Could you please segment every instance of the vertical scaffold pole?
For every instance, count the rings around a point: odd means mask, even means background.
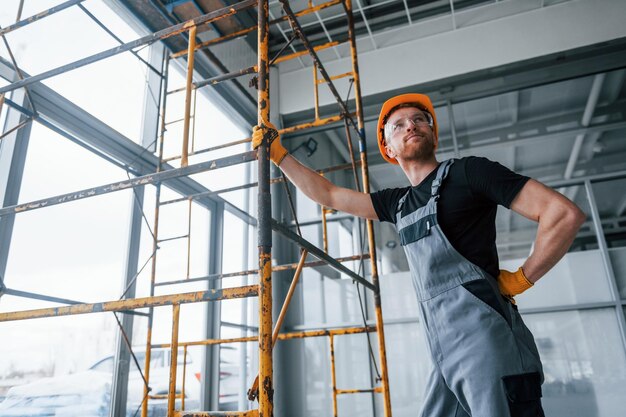
[[[259,409],[259,417],[273,417],[273,387],[272,340],[272,299],[271,258],[272,234],[270,222],[271,214],[269,139],[267,134],[258,150],[258,236],[259,262]],[[270,121],[269,70],[268,45],[269,28],[268,17],[269,8],[268,0],[259,0],[258,5],[258,125]]]
[[[181,161],[181,167],[188,166],[188,153],[190,126],[190,116],[192,100],[193,81],[194,61],[194,56],[196,41],[197,26],[193,25],[189,32],[188,54],[187,56],[188,64],[186,80],[185,111],[184,119],[183,138]]]
[[[144,376],[147,383],[144,385],[141,417],[148,417],[148,410],[150,373],[152,333],[154,314],[153,307],[149,307],[146,343],[146,349],[144,369]],[[153,240],[150,283],[150,297],[154,296],[155,290],[157,261],[159,222],[161,182],[155,184],[156,191],[155,198],[155,206],[153,230]],[[170,57],[166,54],[163,72],[161,114],[161,118],[160,129],[157,172],[162,171],[162,165],[166,127],[165,109],[166,109],[169,66]]]
[[[168,396],[168,408],[167,417],[174,417],[176,397],[176,391],[178,355],[179,317],[180,319],[180,304],[172,304],[173,309],[172,320],[171,347],[170,348],[170,370]]]
[[[367,230],[369,245],[369,250],[371,267],[372,283],[375,287],[374,295],[375,315],[378,335],[380,364],[381,372],[381,383],[383,392],[384,410],[384,417],[392,417],[385,343],[379,280],[377,268],[376,247],[373,226],[373,222],[367,219]],[[370,193],[368,166],[367,160],[363,113],[358,65],[356,44],[351,0],[345,0],[345,5],[348,21],[348,34],[350,41],[350,47],[353,71],[355,91],[355,96],[359,133],[359,147],[363,184],[363,193]]]

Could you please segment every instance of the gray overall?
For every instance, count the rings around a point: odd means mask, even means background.
[[[426,205],[403,217],[400,212],[408,193],[399,202],[396,217],[396,226],[410,266],[412,279],[416,292],[422,321],[434,366],[429,377],[421,417],[453,417],[462,416],[485,417],[544,417],[541,402],[542,367],[533,336],[523,322],[516,308],[500,295],[495,279],[482,269],[466,259],[453,248],[439,226],[437,219],[437,203],[442,185],[454,160],[448,160],[440,164],[431,191],[431,196]]]

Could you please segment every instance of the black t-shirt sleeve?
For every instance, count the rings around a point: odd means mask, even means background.
[[[521,189],[530,178],[516,173],[505,167],[497,162],[494,162],[482,157],[468,157],[465,165],[466,175],[470,187],[473,193],[482,196],[495,203],[508,208]]]
[[[404,188],[386,189],[372,193],[370,195],[374,208],[380,222],[390,222],[395,224],[396,220],[396,212],[399,201],[408,190],[408,186]]]

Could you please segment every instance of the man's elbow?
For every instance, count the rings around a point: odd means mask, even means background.
[[[583,225],[587,218],[586,214],[576,205],[573,203],[569,204],[565,213],[564,212],[563,220],[567,222],[570,227],[575,230],[578,231],[582,225]]]

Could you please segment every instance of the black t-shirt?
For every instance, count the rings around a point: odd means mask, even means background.
[[[499,263],[495,241],[496,237],[495,218],[498,204],[508,208],[513,200],[529,178],[515,173],[500,164],[481,157],[466,157],[455,161],[451,166],[449,172],[440,189],[440,197],[437,203],[438,221],[444,233],[454,248],[468,260],[486,271],[495,278],[499,273]],[[371,194],[373,205],[380,221],[395,223],[398,203],[400,199],[410,188],[410,192],[402,208],[402,217],[425,205],[430,197],[432,182],[436,176],[437,169],[434,169],[418,186],[382,190]]]

